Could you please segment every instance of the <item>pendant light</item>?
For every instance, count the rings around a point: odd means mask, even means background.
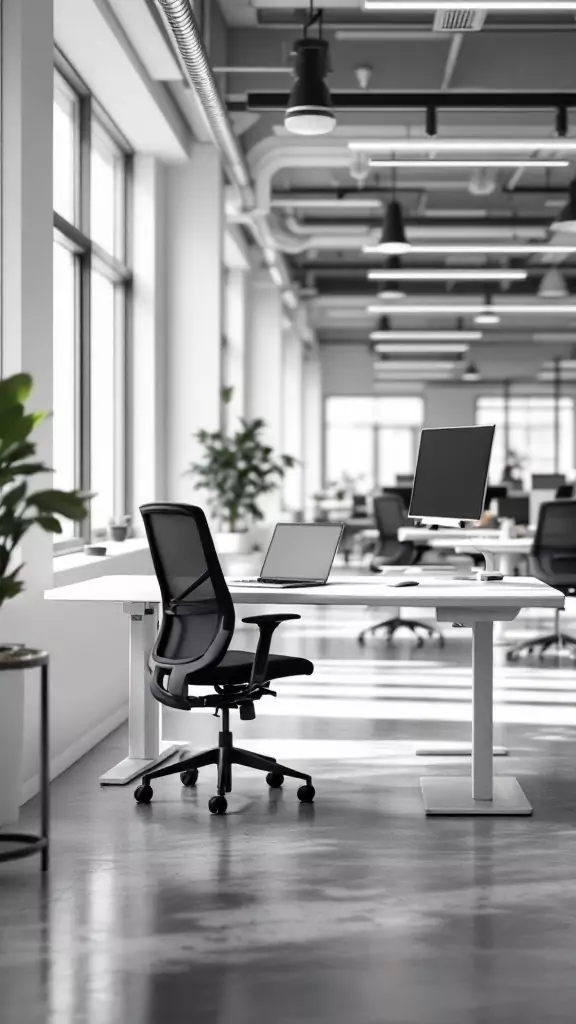
[[[406,298],[406,293],[393,281],[384,279],[381,290],[378,293],[378,298],[385,300],[400,300]],[[398,256],[391,256],[388,262],[388,266],[383,270],[393,270],[397,272],[401,269],[401,262]]]
[[[566,299],[570,294],[566,279],[562,273],[556,268],[551,268],[542,277],[538,290],[538,297],[545,299]]]
[[[492,300],[490,295],[486,295],[485,300],[486,309],[478,314],[474,317],[474,323],[482,325],[495,325],[499,323],[501,318],[492,305]]]
[[[567,204],[551,226],[553,230],[573,232],[576,232],[576,178],[571,181],[569,188],[569,196]]]
[[[396,199],[396,172],[393,168],[392,175],[392,199],[388,204],[385,211],[381,241],[378,246],[378,250],[393,256],[405,254],[412,248],[406,238],[403,221],[403,214],[401,205]]]
[[[311,0],[309,19],[304,29],[304,37],[294,43],[294,67],[296,80],[292,88],[284,118],[284,123],[287,130],[296,135],[311,136],[327,134],[334,130],[336,122],[329,90],[324,79],[329,69],[329,54],[328,43],[322,39],[322,11],[315,11]],[[314,23],[318,24],[319,33],[317,38],[308,38],[308,31]]]
[[[480,374],[478,368],[474,362],[469,361],[464,368],[461,379],[466,382],[476,382],[480,380]]]

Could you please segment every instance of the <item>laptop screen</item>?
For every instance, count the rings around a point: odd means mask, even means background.
[[[339,542],[342,531],[342,524],[277,524],[260,575],[264,578],[275,578],[288,581],[302,579],[325,581],[329,574]]]

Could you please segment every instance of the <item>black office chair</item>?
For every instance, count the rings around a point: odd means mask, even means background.
[[[404,504],[400,496],[386,493],[374,499],[374,512],[376,524],[379,534],[379,539],[370,564],[371,571],[379,572],[381,566],[408,566],[417,564],[421,559],[424,549],[407,542],[400,542],[397,537],[398,529],[407,524]],[[417,634],[419,630],[438,640],[442,647],[444,642],[442,635],[439,630],[422,621],[395,616],[365,629],[358,635],[358,642],[364,645],[366,634],[375,635],[377,630],[384,628],[387,632],[387,642],[390,643],[396,632],[401,628],[409,629],[417,638],[419,648],[423,645],[423,638]]]
[[[235,627],[234,605],[223,575],[205,515],[198,506],[159,503],[141,506],[141,511],[162,598],[162,620],[151,658],[151,690],[156,699],[169,707],[188,711],[198,708],[213,708],[216,718],[221,711],[222,723],[218,746],[165,767],[144,773],[134,795],[137,802],[147,804],[152,798],[151,780],[178,773],[184,786],[195,786],[199,769],[212,764],[218,765],[217,795],[209,800],[211,813],[224,814],[227,808],[226,793],[232,790],[232,765],[237,764],[267,772],[268,786],[279,789],[286,776],[304,780],[297,793],[300,802],[311,803],[315,794],[311,776],[281,765],[274,759],[234,747],[229,725],[229,709],[238,709],[243,720],[255,719],[255,701],[277,695],[269,687],[270,680],[313,672],[314,664],[303,658],[270,654],[272,635],[281,622],[301,618],[296,614],[264,614],[247,617],[242,621],[259,625],[260,635],[256,653],[229,650]],[[195,687],[209,688],[216,693],[194,695]]]
[[[531,574],[567,595],[576,595],[576,500],[561,500],[544,503],[540,506],[538,523],[530,560]],[[556,610],[555,631],[551,634],[532,638],[516,645],[507,654],[508,661],[515,661],[524,650],[530,655],[534,649],[540,649],[540,657],[549,648],[576,648],[576,638],[560,631],[560,610]]]

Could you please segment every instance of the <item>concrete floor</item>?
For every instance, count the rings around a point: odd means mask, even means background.
[[[450,631],[443,653],[429,643],[419,652],[408,639],[389,651],[379,641],[359,650],[353,636],[370,618],[367,612],[308,611],[301,623],[286,629],[276,648],[315,657],[319,669],[313,678],[278,684],[279,698],[252,723],[241,723],[242,744],[310,768],[318,792],[314,806],[299,805],[291,780],[282,791],[268,791],[262,775],[238,769],[227,817],[211,817],[206,802],[215,791],[213,770],[203,770],[197,790],[183,790],[176,778],[157,781],[151,806],[136,806],[130,787],[99,789],[98,774],[124,755],[127,734],[122,728],[53,784],[53,867],[43,886],[35,860],[0,866],[0,1023],[13,1024],[364,1024],[572,1024],[576,1019],[576,672],[570,663],[499,667],[498,741],[508,743],[513,756],[497,763],[499,772],[518,775],[536,811],[531,819],[425,819],[417,780],[423,772],[466,772],[465,761],[418,760],[413,753],[417,739],[464,739],[469,731],[469,633]],[[196,715],[196,741],[212,746],[218,725],[211,717]],[[24,823],[33,823],[34,802],[24,810]],[[533,616],[514,631],[535,627]]]

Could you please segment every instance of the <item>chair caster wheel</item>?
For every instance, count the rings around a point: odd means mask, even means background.
[[[312,803],[314,799],[315,793],[315,789],[310,783],[299,788],[297,792],[297,796],[301,803]]]
[[[183,786],[188,787],[194,787],[197,782],[199,774],[198,769],[192,769],[180,773],[180,778]]]
[[[148,784],[142,784],[134,791],[134,797],[137,803],[144,804],[150,804],[153,794],[153,788]]]
[[[284,781],[284,776],[280,774],[268,773],[266,776],[266,781],[269,787],[274,788],[279,788],[283,785]]]
[[[209,801],[209,809],[212,814],[224,814],[227,809],[227,799],[223,796],[213,796]]]

